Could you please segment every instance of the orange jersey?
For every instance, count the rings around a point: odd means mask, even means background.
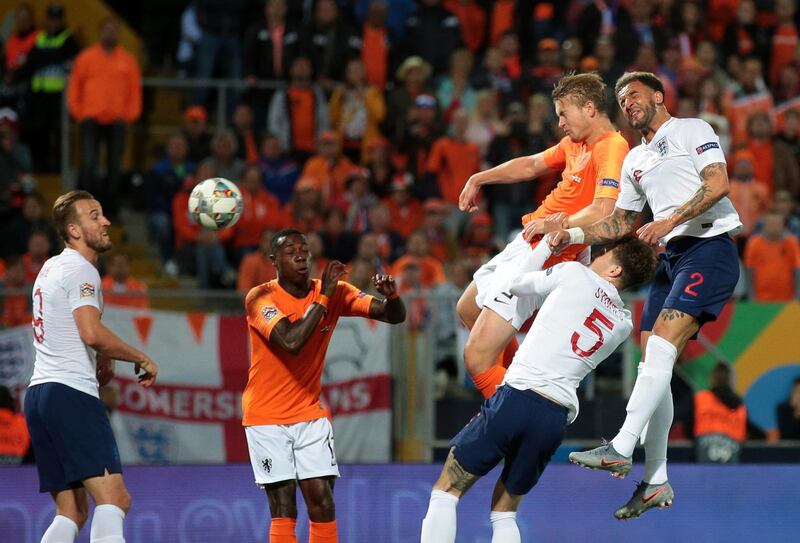
[[[245,303],[251,350],[251,361],[248,378],[242,401],[244,426],[280,424],[290,424],[318,419],[325,416],[324,408],[320,403],[321,379],[325,356],[335,326],[340,316],[356,316],[369,317],[370,306],[373,298],[348,283],[340,281],[335,292],[330,298],[327,312],[305,345],[296,356],[269,344],[268,340],[275,325],[286,317],[291,323],[301,318],[313,302],[320,297],[321,281],[313,278],[311,291],[303,298],[296,298],[288,293],[274,280],[255,287],[248,293]]]
[[[553,170],[563,169],[561,180],[535,211],[522,217],[522,224],[525,225],[533,219],[546,217],[558,212],[563,212],[569,215],[576,213],[588,206],[597,198],[610,198],[616,200],[619,194],[622,163],[629,150],[628,143],[620,133],[611,131],[603,135],[591,145],[572,142],[569,137],[565,137],[556,145],[543,152],[544,163]],[[576,255],[586,246],[576,244],[561,255]]]

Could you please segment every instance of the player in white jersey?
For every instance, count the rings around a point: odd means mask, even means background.
[[[576,390],[583,378],[616,349],[632,331],[631,313],[624,307],[618,291],[650,281],[658,263],[650,245],[634,238],[627,238],[596,258],[588,267],[576,262],[561,263],[542,271],[527,272],[508,279],[504,285],[506,298],[516,298],[517,310],[528,312],[511,320],[517,328],[538,308],[538,316],[516,353],[500,388],[482,405],[480,413],[469,422],[451,442],[451,449],[440,476],[433,488],[427,513],[422,525],[421,543],[453,543],[456,535],[456,507],[461,496],[478,480],[504,459],[504,468],[493,493],[490,516],[493,532],[492,543],[519,543],[520,535],[516,522],[516,512],[523,496],[531,490],[562,440],[566,426],[577,418],[578,404]],[[541,242],[529,257],[524,269],[539,269],[550,254],[549,246]]]
[[[643,480],[627,503],[614,513],[618,519],[637,517],[650,508],[667,506],[675,497],[668,482],[666,466],[667,436],[674,415],[669,381],[679,353],[704,323],[715,320],[731,296],[739,275],[738,254],[730,236],[740,231],[742,224],[727,195],[729,191],[726,162],[716,135],[707,123],[699,119],[675,119],[665,109],[663,83],[654,75],[644,71],[623,74],[616,84],[616,95],[628,122],[642,133],[642,143],[630,151],[623,164],[621,193],[613,214],[587,227],[562,230],[550,235],[549,242],[557,251],[573,243],[600,243],[612,241],[631,232],[647,202],[655,219],[637,230],[638,238],[649,243],[666,245],[643,311],[641,330],[643,356],[640,371],[627,406],[627,417],[620,431],[611,443],[586,452],[571,453],[570,460],[585,467],[608,470],[617,477],[624,477],[632,467],[631,458],[637,440],[644,436],[646,464]]]
[[[45,262],[33,286],[33,328],[35,359],[33,375],[25,397],[25,415],[36,459],[41,492],[50,492],[55,502],[56,515],[41,539],[42,543],[73,542],[88,516],[88,492],[96,502],[90,536],[93,543],[124,543],[123,522],[131,500],[122,478],[119,454],[105,409],[98,396],[98,381],[107,382],[113,375],[112,359],[135,363],[140,383],[150,387],[159,372],[156,364],[144,354],[122,341],[100,322],[103,306],[100,276],[96,267],[99,254],[110,249],[112,244],[107,231],[110,223],[103,214],[100,204],[87,191],[73,191],[58,197],[53,208],[53,221],[66,247],[62,253]]]

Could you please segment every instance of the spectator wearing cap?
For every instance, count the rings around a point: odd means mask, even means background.
[[[344,191],[347,179],[356,166],[350,159],[341,152],[341,138],[336,132],[328,130],[320,134],[318,146],[318,153],[308,160],[303,169],[302,176],[307,176],[315,178],[320,182],[326,203],[337,200]]]
[[[24,182],[32,169],[32,162],[30,149],[27,145],[19,141],[18,124],[18,117],[15,111],[3,107],[0,111],[0,220],[8,221],[21,205]]]
[[[196,50],[196,68],[195,77],[202,79],[209,79],[216,76],[228,79],[239,79],[242,75],[242,37],[245,11],[247,2],[243,0],[194,0],[197,16],[197,21],[201,30],[200,38]],[[206,106],[208,87],[200,87],[195,91],[194,104]],[[228,88],[229,112],[238,100],[237,92]]]
[[[171,274],[177,273],[177,265],[174,261],[174,250],[175,246],[172,219],[172,202],[176,194],[182,190],[185,179],[194,177],[197,165],[188,158],[188,147],[186,139],[182,132],[175,132],[167,142],[165,154],[156,162],[145,178],[148,200],[148,211],[147,215],[150,239],[156,243],[165,269]]]
[[[338,85],[334,91],[330,101],[330,113],[332,128],[339,133],[342,139],[342,151],[352,162],[360,164],[364,160],[367,142],[380,136],[379,126],[386,115],[386,105],[382,91],[378,88],[370,85],[366,81],[363,61],[357,57],[347,62],[344,84]]]
[[[426,288],[431,288],[445,281],[445,277],[444,268],[441,262],[430,254],[430,247],[426,233],[422,230],[416,230],[409,235],[406,244],[405,254],[396,260],[392,267],[392,273],[396,276],[401,276],[405,267],[411,263],[413,263],[420,268],[420,283]]]
[[[277,91],[273,96],[270,103],[267,122],[268,131],[280,138],[283,149],[290,150],[294,159],[303,164],[313,154],[318,136],[330,127],[328,104],[322,89],[312,79],[312,65],[308,57],[300,56],[292,61],[288,88]]]
[[[236,289],[242,293],[247,293],[252,288],[276,278],[277,274],[274,265],[269,257],[271,240],[275,232],[268,230],[264,230],[261,235],[259,243],[258,250],[245,255],[242,260],[239,269],[237,278]]]
[[[446,202],[456,208],[460,194],[465,182],[473,174],[480,170],[480,150],[476,144],[466,140],[466,132],[469,121],[469,113],[464,109],[458,109],[453,115],[451,130],[452,134],[438,139],[433,145],[427,163],[427,172],[435,177],[439,193]]]
[[[413,191],[416,197],[423,199],[434,196],[441,196],[437,184],[426,177],[428,166],[428,157],[434,143],[443,132],[436,101],[432,95],[422,94],[416,97],[414,106],[409,112],[402,137],[398,145],[398,150],[407,160],[405,167],[415,176],[416,182]]]
[[[322,183],[313,177],[302,175],[295,184],[293,197],[283,210],[286,218],[286,227],[296,228],[304,233],[315,231],[322,227],[325,208],[325,201],[322,188]]]
[[[383,92],[388,81],[389,73],[389,61],[390,31],[386,22],[388,6],[385,1],[376,0],[369,3],[366,19],[363,25],[361,37],[362,43],[361,57],[364,64],[366,81],[369,85],[373,86]]]
[[[370,207],[378,201],[375,195],[370,192],[366,169],[358,168],[350,172],[347,177],[344,192],[334,200],[334,205],[342,209],[345,215],[345,229],[359,235],[368,229],[368,212]]]
[[[769,208],[770,200],[768,189],[764,184],[756,182],[753,176],[753,165],[757,161],[752,152],[746,149],[741,149],[734,154],[733,161],[733,174],[730,179],[730,191],[728,195],[739,215],[744,227],[741,233],[740,251],[744,248],[743,243],[752,232],[759,217]]]
[[[257,163],[261,169],[263,182],[265,189],[276,197],[282,206],[286,205],[291,198],[295,185],[300,174],[300,169],[295,161],[287,156],[281,146],[281,140],[273,134],[267,134],[262,138],[259,157]]]
[[[446,10],[441,4],[441,0],[420,0],[416,12],[407,20],[403,52],[405,56],[419,56],[426,59],[431,63],[434,74],[441,74],[446,71],[449,59],[453,51],[462,45],[460,25],[457,17]]]
[[[193,105],[186,108],[184,112],[184,124],[182,128],[183,135],[186,139],[188,147],[187,159],[197,164],[203,160],[211,154],[211,143],[212,135],[208,128],[208,115],[205,107],[197,105]]]
[[[431,74],[431,65],[421,57],[413,56],[405,59],[397,69],[396,78],[401,85],[396,86],[389,96],[388,100],[387,113],[384,132],[393,140],[397,140],[402,134],[405,127],[405,120],[417,97],[427,91],[427,81]]]
[[[389,142],[386,138],[378,137],[369,141],[367,145],[367,153],[365,163],[369,176],[370,190],[380,198],[385,198],[391,191],[391,182],[395,172],[395,169],[391,159],[391,151]]]
[[[17,75],[26,62],[30,51],[34,47],[40,31],[36,27],[35,17],[32,6],[27,3],[21,3],[14,8],[13,15],[14,27],[5,44],[4,51],[4,82],[8,85],[13,85],[19,82]]]
[[[287,0],[267,0],[264,4],[264,19],[250,26],[245,35],[243,45],[243,73],[247,90],[246,98],[253,108],[255,117],[261,125],[267,114],[267,109],[274,90],[254,87],[258,81],[285,79],[292,61],[300,52],[301,46],[301,32],[287,18]]]
[[[127,253],[114,252],[106,260],[107,273],[102,279],[103,297],[105,304],[133,309],[148,309],[150,305],[146,285],[131,275],[131,258]]]
[[[211,144],[211,154],[200,163],[210,163],[218,177],[222,177],[237,183],[241,180],[245,165],[244,161],[237,156],[238,144],[235,134],[232,130],[226,129],[214,134]]]
[[[242,196],[242,213],[235,225],[231,228],[233,232],[230,240],[232,263],[237,267],[243,256],[257,250],[263,230],[272,230],[276,231],[282,228],[286,221],[282,208],[278,200],[263,188],[260,166],[254,164],[246,167],[239,186]]]
[[[783,216],[774,209],[762,216],[763,226],[760,233],[753,235],[748,239],[743,259],[748,281],[748,288],[750,299],[762,302],[785,302],[800,298],[800,243],[797,237],[786,231]]]
[[[375,236],[378,246],[379,254],[382,260],[392,263],[403,253],[404,243],[402,236],[391,228],[391,217],[388,208],[381,202],[375,202],[368,210],[369,233]]]
[[[454,111],[460,108],[470,111],[475,108],[476,96],[476,90],[471,86],[470,79],[473,66],[473,55],[468,49],[456,49],[450,57],[450,69],[447,75],[441,78],[436,94],[439,104],[443,111],[445,122],[449,122]]]
[[[391,218],[390,227],[399,233],[403,238],[407,238],[415,230],[421,226],[423,215],[422,203],[411,195],[410,191],[413,184],[413,177],[407,172],[398,172],[391,180],[391,193],[382,200],[387,207]]]
[[[351,59],[361,57],[362,41],[360,36],[341,13],[336,0],[316,0],[312,19],[305,31],[303,37],[303,47],[308,53],[312,61],[315,77],[325,91],[329,94],[335,89],[335,82],[345,80],[345,64]]]
[[[771,198],[776,190],[786,190],[795,195],[800,194],[800,167],[791,150],[788,146],[775,137],[773,122],[769,115],[763,112],[758,112],[751,115],[747,120],[747,128],[749,139],[747,147],[758,159],[754,164],[754,175],[757,181],[764,184],[768,189]]]
[[[118,45],[119,33],[119,24],[114,18],[104,18],[100,25],[100,37],[98,43],[80,52],[75,61],[68,88],[68,108],[73,118],[79,123],[81,155],[79,177],[79,187],[88,190],[103,203],[106,215],[114,218],[116,211],[116,197],[122,165],[126,126],[139,118],[142,108],[141,70],[135,57]],[[107,162],[107,180],[102,182],[99,176],[100,145],[105,143]]]
[[[323,253],[326,258],[346,263],[351,261],[355,256],[358,244],[358,236],[345,228],[346,215],[342,208],[334,205],[326,210],[324,226],[318,231],[324,246]]]
[[[531,93],[549,93],[557,82],[563,75],[564,71],[560,61],[560,46],[558,41],[553,38],[543,38],[538,42],[536,55],[537,59],[537,63],[530,71],[528,85]]]
[[[483,7],[475,0],[443,0],[443,6],[454,15],[458,18],[461,34],[462,41],[465,47],[474,54],[478,52],[483,45],[486,38],[486,13]]]
[[[44,29],[39,32],[33,47],[28,54],[27,60],[20,72],[20,76],[30,81],[29,108],[30,116],[24,127],[26,139],[31,143],[34,160],[38,171],[55,172],[59,170],[59,153],[53,151],[61,148],[61,128],[59,123],[53,121],[60,118],[63,98],[62,94],[66,87],[68,70],[80,47],[71,30],[66,27],[64,8],[61,4],[52,4],[47,7]]]
[[[434,198],[429,198],[424,201],[423,206],[423,219],[421,228],[425,231],[429,242],[431,255],[438,259],[442,263],[452,260],[459,254],[460,250],[458,242],[445,226],[445,220],[447,216],[447,206],[442,200]]]

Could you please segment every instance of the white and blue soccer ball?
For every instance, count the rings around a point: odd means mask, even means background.
[[[239,219],[242,213],[243,205],[241,193],[236,185],[228,179],[218,178],[210,178],[200,182],[193,188],[188,201],[188,210],[193,220],[204,228],[211,230],[220,230],[234,225]]]

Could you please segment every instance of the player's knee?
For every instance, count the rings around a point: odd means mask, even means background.
[[[132,505],[132,498],[129,492],[123,487],[118,493],[115,501],[115,505],[121,509],[127,514],[130,510]]]

